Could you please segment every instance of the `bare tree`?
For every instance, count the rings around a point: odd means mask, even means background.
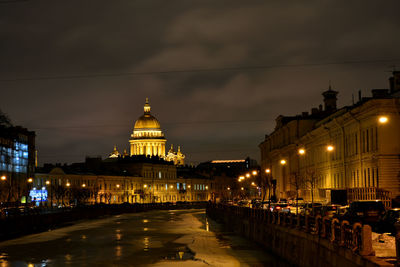
[[[290,177],[290,181],[289,181],[291,188],[292,186],[295,190],[296,202],[296,214],[298,214],[298,204],[299,194],[300,190],[304,188],[305,184],[305,179],[302,178],[298,172],[294,172]]]
[[[64,197],[66,194],[66,188],[62,185],[56,184],[52,184],[51,187],[52,192],[56,198],[57,206],[60,204],[60,199],[61,201],[61,203],[64,204]]]
[[[3,126],[7,127],[11,127],[12,125],[11,121],[7,115],[8,114],[3,113],[0,109],[0,125]]]
[[[306,176],[305,181],[307,189],[309,189],[311,194],[311,198],[312,208],[314,205],[314,192],[319,181],[321,177],[320,176],[315,169],[308,169],[306,172]]]

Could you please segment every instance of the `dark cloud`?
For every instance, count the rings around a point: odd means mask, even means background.
[[[274,127],[274,120],[279,114],[294,115],[322,104],[321,93],[328,88],[329,79],[339,93],[339,106],[351,104],[352,94],[359,90],[387,87],[390,65],[399,64],[400,54],[398,48],[400,44],[398,10],[400,6],[399,1],[260,1],[162,0],[68,1],[31,1],[0,4],[0,79],[96,74],[101,76],[68,79],[50,79],[19,81],[0,81],[0,107],[14,122],[36,130],[40,162],[70,162],[82,160],[85,155],[108,155],[114,144],[127,148],[134,121],[142,114],[145,96],[150,98],[153,113],[160,121],[169,143],[181,146],[189,161],[196,162],[218,158],[258,157],[258,145]],[[105,76],[101,73],[151,72],[195,69],[218,69],[222,70],[139,75]],[[227,67],[272,66],[271,68],[226,70]],[[351,61],[370,61],[367,63],[306,65],[310,63],[338,63]]]

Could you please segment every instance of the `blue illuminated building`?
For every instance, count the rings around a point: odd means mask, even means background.
[[[22,196],[26,195],[27,187],[26,183],[29,177],[34,177],[35,167],[35,133],[19,126],[14,127],[14,126],[7,127],[3,125],[0,125],[0,175],[2,178],[0,182],[0,186],[2,187],[2,192],[10,192],[6,196],[2,193],[0,201],[3,202],[16,202],[21,201]]]

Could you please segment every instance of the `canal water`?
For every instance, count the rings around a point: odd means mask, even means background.
[[[261,249],[255,244],[224,230],[222,226],[207,218],[204,210],[191,210],[152,211],[133,214],[126,214],[100,219],[79,222],[73,225],[0,243],[0,267],[18,266],[170,266],[290,266],[284,262]]]

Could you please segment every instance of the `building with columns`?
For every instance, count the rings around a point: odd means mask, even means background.
[[[279,198],[294,198],[297,192],[306,200],[314,199],[318,201],[342,203],[365,199],[381,199],[385,202],[386,206],[390,206],[390,200],[400,195],[400,83],[400,72],[394,72],[390,82],[390,89],[375,89],[371,91],[372,96],[362,97],[360,92],[358,103],[338,109],[336,105],[336,97],[338,93],[330,88],[323,93],[325,106],[311,109],[311,114],[304,112],[300,115],[290,117],[286,116],[278,116],[275,129],[271,134],[265,136],[265,140],[259,145],[261,153],[261,165],[263,169],[270,169],[274,180],[276,180],[276,193]]]
[[[150,114],[151,108],[149,104],[148,98],[146,98],[146,102],[144,106],[144,113],[135,123],[133,132],[129,141],[130,145],[130,156],[140,155],[153,156],[158,156],[164,158],[166,153],[165,148],[166,140],[164,134],[161,129],[160,123],[155,117]]]

